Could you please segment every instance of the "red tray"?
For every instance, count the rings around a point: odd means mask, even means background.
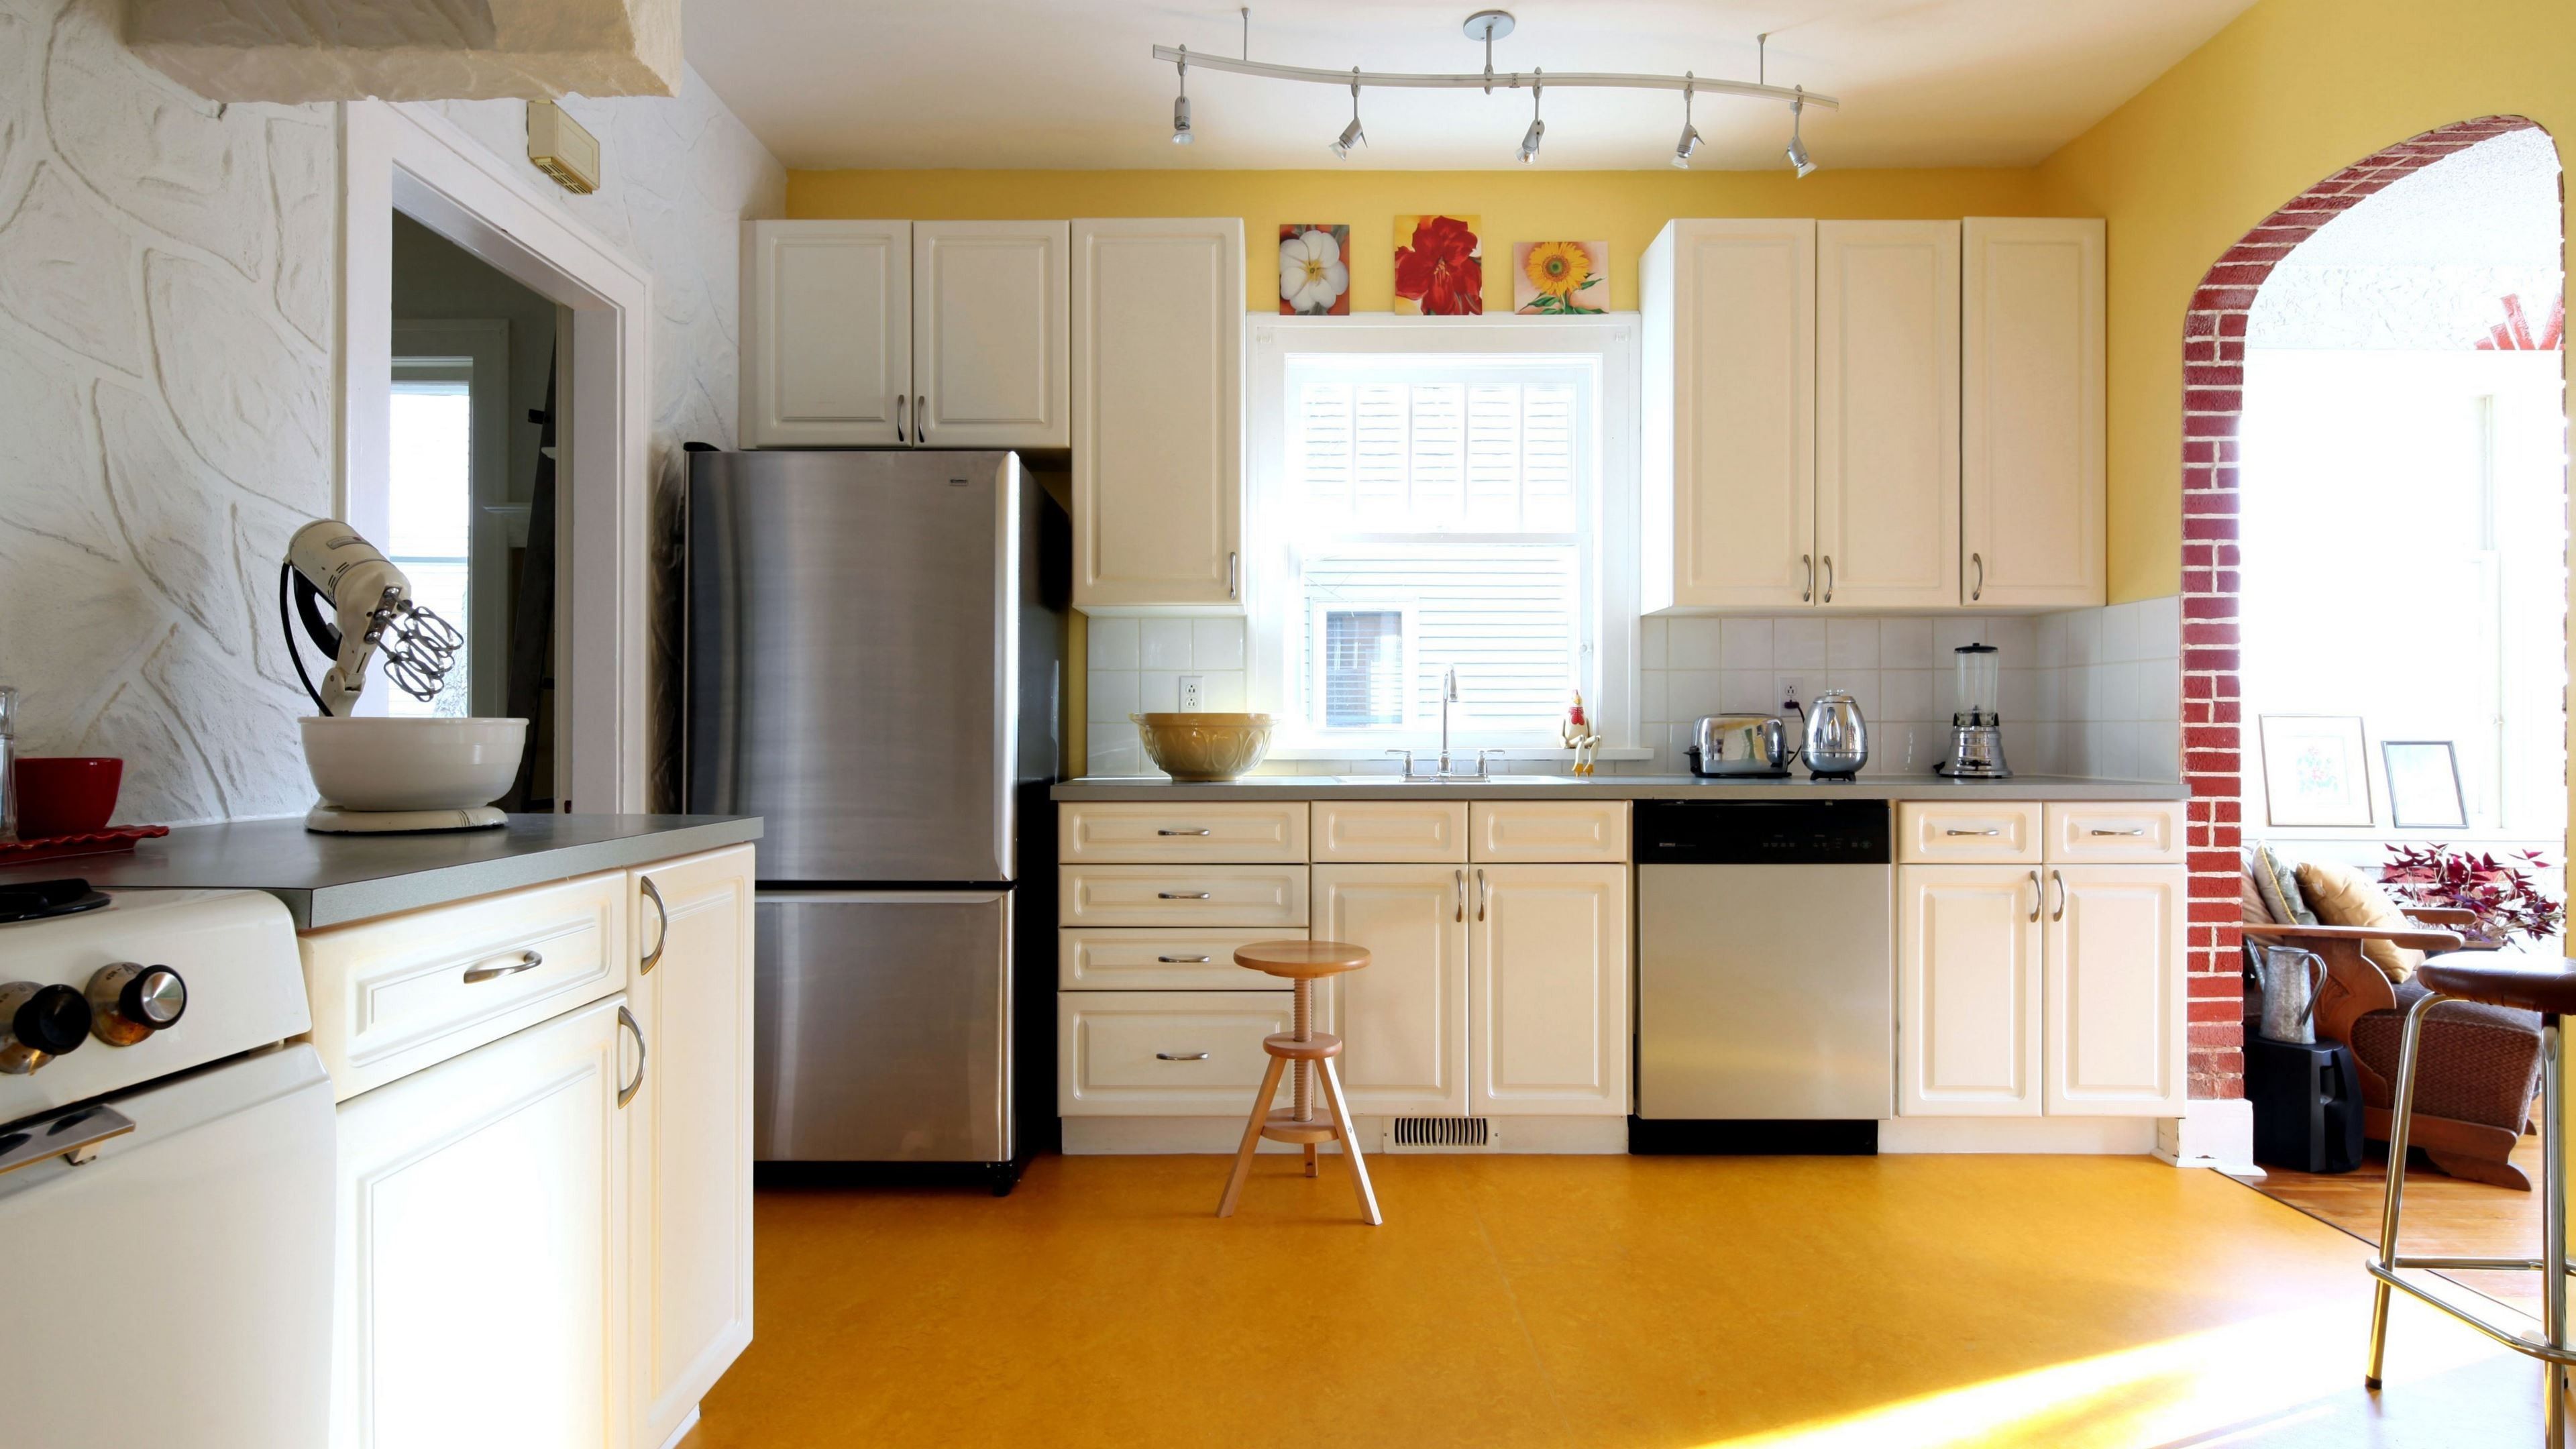
[[[99,854],[132,850],[138,841],[168,835],[169,827],[162,825],[110,826],[94,832],[16,840],[0,840],[0,865],[10,865],[51,858]]]

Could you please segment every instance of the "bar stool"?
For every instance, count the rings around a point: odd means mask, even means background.
[[[2536,965],[2486,953],[2453,953],[2424,962],[2412,978],[2430,992],[2408,1011],[2390,1130],[2380,1254],[2369,1270],[2376,1281],[2366,1386],[2380,1389],[2392,1287],[2400,1289],[2465,1322],[2506,1347],[2541,1360],[2544,1367],[2544,1444],[2550,1449],[2566,1449],[2567,1393],[2576,1356],[2568,1325],[2567,1191],[2564,1118],[2563,1016],[2576,1011],[2576,960]],[[2397,1253],[2404,1171],[2424,1021],[2431,1007],[2453,999],[2537,1012],[2541,1016],[2544,1240],[2539,1258],[2404,1257]],[[2480,1318],[2400,1275],[2409,1268],[2522,1270],[2543,1272],[2543,1338]]]
[[[1319,1176],[1318,1143],[1338,1139],[1351,1169],[1363,1219],[1372,1226],[1382,1221],[1333,1061],[1343,1047],[1338,1036],[1312,1030],[1312,982],[1369,966],[1372,954],[1362,946],[1326,941],[1287,940],[1255,943],[1236,950],[1236,965],[1293,981],[1293,1031],[1266,1036],[1263,1045],[1270,1058],[1216,1215],[1227,1218],[1234,1212],[1261,1138],[1303,1144],[1306,1177]],[[1271,1105],[1284,1070],[1293,1063],[1296,1071],[1291,1107],[1272,1112]],[[1314,1116],[1314,1087],[1319,1068],[1329,1121]]]

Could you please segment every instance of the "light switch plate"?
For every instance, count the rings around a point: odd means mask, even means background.
[[[1200,712],[1203,708],[1203,675],[1184,675],[1179,677],[1179,711],[1184,712]]]

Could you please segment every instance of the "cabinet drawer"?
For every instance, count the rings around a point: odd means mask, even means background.
[[[2053,863],[2183,863],[2187,847],[2183,802],[2052,803],[2046,807],[2046,856]]]
[[[336,1099],[343,1100],[624,988],[629,957],[624,872],[611,872],[305,934],[299,941],[313,1020],[313,1041],[332,1077]]]
[[[1088,992],[1059,994],[1058,1076],[1060,1114],[1068,1116],[1148,1116],[1181,1115],[1245,1116],[1268,1064],[1262,1038],[1293,1029],[1291,994],[1284,991],[1258,992]]]
[[[1419,801],[1319,801],[1312,804],[1312,858],[1319,863],[1463,863],[1467,861],[1468,806],[1466,802]]]
[[[1144,928],[1064,930],[1059,932],[1059,989],[1071,991],[1236,991],[1281,989],[1286,984],[1279,978],[1233,964],[1236,949],[1259,942],[1307,938],[1306,928],[1273,928],[1199,931]]]
[[[2042,811],[2038,802],[1900,802],[1898,822],[1898,858],[1901,863],[2037,863],[2042,857],[2041,837]]]
[[[1242,803],[1078,803],[1059,806],[1059,858],[1062,864],[1243,863],[1303,863],[1307,858],[1308,805],[1301,801]]]
[[[1483,863],[1619,863],[1630,859],[1629,804],[1623,801],[1483,801],[1471,804],[1471,859]]]
[[[1302,927],[1306,924],[1308,867],[1301,865],[1122,866],[1118,865],[1065,866],[1061,869],[1060,924],[1064,926],[1259,927]]]

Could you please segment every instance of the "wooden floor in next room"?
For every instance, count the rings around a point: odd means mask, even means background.
[[[1042,1158],[1009,1199],[958,1191],[765,1190],[758,1199],[758,1339],[711,1395],[686,1449],[865,1445],[1576,1446],[1591,1449],[1878,1449],[1888,1446],[2453,1446],[2536,1441],[2538,1408],[2530,1365],[2402,1298],[2393,1321],[2389,1385],[2375,1400],[2360,1387],[2370,1295],[2363,1242],[2222,1177],[2130,1157],[1716,1158],[1373,1156],[1386,1226],[1359,1226],[1337,1161],[1307,1181],[1290,1159],[1263,1157],[1235,1219],[1212,1217],[1225,1166],[1219,1157]]]

